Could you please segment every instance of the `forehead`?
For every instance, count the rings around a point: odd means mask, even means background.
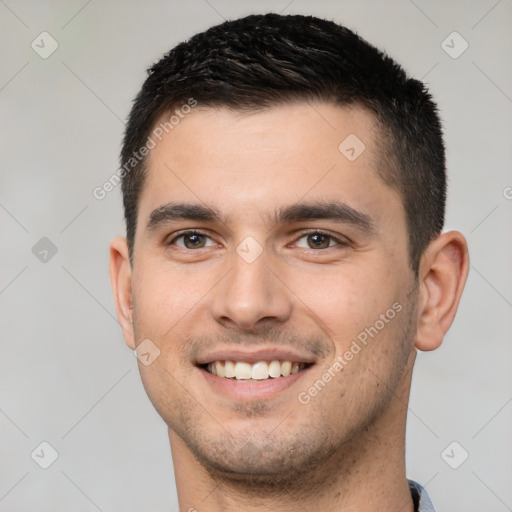
[[[373,114],[360,107],[341,107],[321,102],[315,103],[296,102],[250,113],[234,111],[226,108],[203,108],[199,105],[161,136],[148,156],[148,173],[140,201],[140,218],[147,218],[154,208],[175,200],[207,204],[235,218],[257,212],[262,218],[279,208],[303,200],[342,201],[360,210],[367,209],[378,217],[393,202],[398,213],[402,210],[399,195],[379,178],[377,167],[388,165],[379,152],[379,129]],[[165,123],[166,115],[158,123]]]

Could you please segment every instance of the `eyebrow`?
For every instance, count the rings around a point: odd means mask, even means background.
[[[272,218],[273,223],[282,224],[312,220],[326,220],[353,225],[368,233],[375,233],[375,226],[371,217],[367,214],[339,201],[332,201],[328,202],[312,202],[295,204],[277,209]],[[184,203],[175,203],[171,202],[157,208],[151,212],[146,228],[147,232],[153,230],[161,225],[182,220],[187,220],[207,222],[218,222],[225,223],[225,219],[216,209],[202,204]]]
[[[369,233],[376,231],[374,223],[369,215],[346,204],[338,201],[326,202],[301,203],[278,209],[275,218],[275,222],[280,223],[288,223],[305,221],[310,220],[328,220],[341,223],[348,223],[360,228]]]
[[[153,210],[150,215],[146,228],[146,230],[150,231],[155,229],[161,225],[175,221],[184,220],[191,220],[207,222],[217,222],[221,221],[221,215],[215,209],[201,204],[179,203],[168,203]]]

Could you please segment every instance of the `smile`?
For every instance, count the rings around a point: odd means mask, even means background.
[[[288,360],[282,361],[278,360],[264,361],[259,361],[253,364],[247,362],[226,360],[224,361],[215,361],[208,363],[205,367],[206,371],[213,375],[223,378],[237,380],[256,380],[258,381],[272,379],[276,379],[298,373],[308,367],[308,363],[293,362]]]

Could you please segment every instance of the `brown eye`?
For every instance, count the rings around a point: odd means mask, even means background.
[[[208,236],[198,232],[191,231],[182,233],[174,238],[168,245],[175,245],[181,248],[186,249],[198,249],[203,248],[209,246],[215,245]]]
[[[205,246],[205,238],[203,235],[197,234],[190,234],[188,235],[184,235],[183,238],[184,244],[186,248],[190,249],[201,248]]]
[[[301,236],[295,245],[298,247],[306,249],[327,249],[331,247],[339,245],[343,245],[333,236],[327,233],[314,231],[316,232],[305,233]]]
[[[330,236],[317,233],[313,234],[307,235],[308,246],[313,249],[321,249],[328,248],[330,245],[331,238]]]

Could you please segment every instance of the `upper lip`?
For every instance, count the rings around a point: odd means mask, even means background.
[[[262,361],[268,361],[277,360],[311,364],[316,362],[315,358],[310,352],[309,354],[290,348],[259,348],[251,350],[247,349],[218,349],[199,356],[196,362],[197,365],[204,365],[216,361],[231,361],[235,362],[239,361],[253,364]]]

